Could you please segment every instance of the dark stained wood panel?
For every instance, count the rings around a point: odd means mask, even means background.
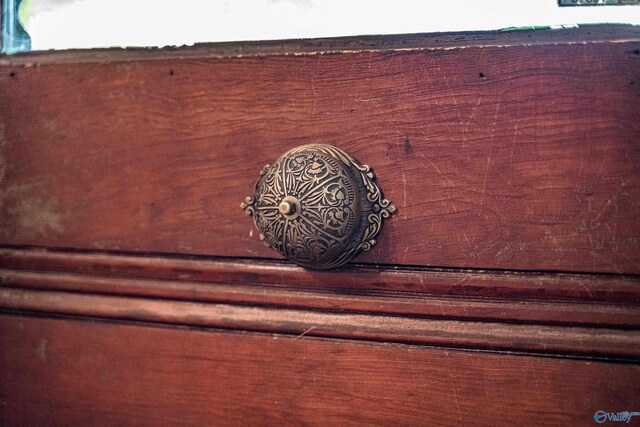
[[[396,49],[358,52],[240,57],[47,64],[4,61],[0,67],[0,153],[4,164],[0,190],[0,241],[7,244],[247,257],[272,257],[276,254],[261,244],[251,222],[238,207],[241,200],[250,193],[261,167],[295,145],[316,142],[335,144],[374,168],[386,196],[397,204],[399,212],[386,224],[376,249],[357,260],[372,263],[511,269],[640,273],[640,129],[637,118],[640,102],[640,41],[635,40],[581,44],[574,41],[506,46]]]
[[[394,316],[398,315],[471,320],[484,320],[508,322],[532,322],[538,324],[586,325],[601,328],[605,327],[640,328],[640,309],[636,303],[625,304],[607,303],[601,298],[597,304],[592,301],[567,301],[550,298],[546,301],[530,300],[513,300],[509,298],[444,297],[440,296],[389,292],[340,287],[341,283],[336,283],[333,289],[311,291],[292,284],[283,289],[282,285],[252,285],[248,283],[204,283],[187,280],[150,280],[23,271],[0,269],[0,295],[5,287],[25,289],[52,290],[109,295],[172,299],[183,301],[230,303],[271,307],[287,307],[317,310],[328,310],[334,313],[362,313]],[[40,306],[40,310],[57,313],[62,309],[54,297],[48,306]],[[586,291],[598,287],[588,283],[576,283]]]
[[[456,48],[562,44],[573,43],[615,43],[639,40],[640,30],[637,26],[620,24],[582,26],[575,28],[550,31],[528,30],[406,34],[380,35],[303,39],[247,41],[233,42],[199,43],[193,46],[172,47],[168,46],[161,48],[147,47],[143,48],[79,49],[64,51],[35,51],[0,57],[0,65],[15,64],[29,66],[36,64],[129,61],[168,59],[257,57],[261,56],[366,52],[425,49],[447,49]]]
[[[249,307],[229,304],[201,303],[71,293],[0,288],[0,310],[105,319],[147,322],[169,325],[194,326],[234,330],[281,333],[299,336],[305,335],[319,337],[361,340],[487,350],[501,350],[526,353],[580,356],[589,358],[640,361],[640,330],[616,329],[598,327],[594,328],[520,324],[487,321],[419,319],[414,316],[337,313],[287,309],[275,307]]]
[[[4,425],[283,425],[325,425],[332,423],[342,425],[592,425],[595,410],[623,411],[640,405],[640,368],[636,365],[522,356],[342,341],[162,328],[0,315],[0,423]]]
[[[532,323],[531,331],[541,324],[554,324],[603,328],[640,328],[640,277],[611,275],[466,271],[418,268],[388,268],[356,266],[329,272],[311,271],[282,262],[125,255],[34,250],[0,249],[0,287],[32,290],[74,292],[97,295],[130,296],[149,299],[231,304],[327,311],[334,313],[353,313],[457,320]],[[63,308],[51,300],[49,305],[39,305],[40,310],[57,313]],[[86,315],[95,314],[92,308],[95,304],[80,303]],[[582,344],[578,347],[588,350],[592,347]]]

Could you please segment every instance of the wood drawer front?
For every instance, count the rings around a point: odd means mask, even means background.
[[[198,425],[277,424],[492,425],[591,424],[596,410],[615,412],[640,410],[640,132],[636,118],[640,105],[640,28],[598,28],[547,32],[367,38],[292,43],[228,44],[160,51],[104,51],[48,53],[0,58],[0,323],[0,425]],[[346,268],[319,272],[293,266],[262,245],[250,219],[239,208],[264,166],[292,147],[308,143],[333,143],[375,169],[381,188],[400,210],[386,222],[377,246]]]
[[[242,56],[205,47],[165,52],[60,53],[0,60],[0,166],[0,240],[3,244],[242,257],[277,258],[277,254],[264,246],[238,204],[249,194],[262,166],[294,146],[314,142],[334,144],[374,167],[385,194],[400,210],[386,225],[375,249],[357,260],[370,263],[534,270],[640,273],[640,130],[636,121],[640,105],[640,29],[624,29],[613,35],[603,30],[569,30],[555,34],[487,35],[454,43],[454,37],[409,39],[409,49],[397,43],[349,46],[323,55],[321,46],[298,46],[298,54],[259,48]]]
[[[0,424],[5,425],[231,425],[244,424],[265,425],[284,424],[324,425],[328,423],[382,425],[591,425],[596,410],[617,411],[638,409],[640,392],[640,366],[586,361],[342,341],[168,328],[0,315]]]

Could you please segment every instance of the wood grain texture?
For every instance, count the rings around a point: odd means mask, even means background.
[[[314,272],[280,262],[169,257],[15,249],[0,249],[0,286],[26,289],[88,293],[98,295],[132,296],[198,302],[249,305],[384,315],[394,315],[463,320],[488,320],[543,324],[555,324],[638,329],[640,325],[640,278],[611,275],[531,273],[388,268],[352,267],[332,272]]]
[[[640,329],[640,306],[632,303],[594,303],[557,300],[518,300],[498,298],[456,297],[442,297],[407,293],[354,291],[304,290],[294,286],[255,285],[232,283],[204,283],[187,280],[174,281],[160,280],[148,280],[67,274],[58,274],[0,269],[0,282],[2,287],[51,291],[55,290],[103,295],[130,296],[200,302],[248,305],[263,307],[283,307],[310,310],[321,310],[336,313],[360,313],[397,316],[415,316],[441,319],[505,321],[540,324],[551,324]],[[58,313],[57,300],[51,300],[50,305],[38,308],[43,311]]]
[[[18,425],[293,425],[476,425],[591,425],[595,410],[623,411],[640,405],[640,367],[632,365],[458,351],[277,336],[194,331],[101,323],[43,319],[3,315],[0,319],[0,421],[6,427]]]
[[[36,51],[0,57],[0,65],[34,66],[47,64],[113,62],[152,60],[232,58],[283,55],[318,54],[360,52],[384,52],[479,47],[500,47],[511,46],[597,43],[605,42],[614,43],[637,41],[640,36],[640,30],[637,26],[620,24],[582,26],[577,28],[549,31],[531,30],[436,33],[381,35],[303,39],[202,43],[189,46],[155,48],[151,47],[139,48],[85,49],[77,49],[65,51]]]
[[[137,298],[0,288],[0,309],[5,310],[108,319],[158,323],[162,324],[290,334],[297,336],[309,336],[397,343],[406,343],[445,347],[508,351],[557,355],[577,355],[585,357],[640,361],[640,331],[603,328],[568,327],[539,325],[430,319],[403,315],[383,315],[323,312],[277,308],[162,300]]]
[[[332,143],[374,167],[386,196],[397,204],[400,212],[386,224],[376,250],[359,258],[360,262],[463,267],[640,273],[640,229],[640,134],[635,117],[640,105],[640,40],[577,44],[575,39],[546,45],[486,46],[315,54],[83,63],[0,65],[0,154],[2,158],[0,241],[9,244],[249,257],[275,257],[274,252],[264,247],[237,205],[251,191],[260,168],[293,146],[311,142]]]

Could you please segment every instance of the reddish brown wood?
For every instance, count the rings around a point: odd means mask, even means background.
[[[330,271],[314,271],[275,261],[238,260],[168,256],[146,256],[142,255],[5,248],[0,248],[0,268],[75,273],[121,278],[142,278],[247,285],[265,285],[292,289],[328,291],[334,294],[371,296],[380,295],[420,295],[453,297],[488,298],[492,300],[539,301],[568,301],[598,303],[624,303],[636,305],[640,304],[640,278],[635,276],[611,275],[505,272],[424,268],[411,268],[357,265]]]
[[[62,52],[0,57],[0,312],[0,425],[236,425],[240,424],[531,425],[593,424],[594,411],[634,411],[640,404],[640,133],[636,118],[640,105],[640,28],[598,27],[563,31],[404,36],[200,46],[190,49]],[[386,225],[376,248],[345,269],[314,273],[273,258],[239,207],[262,166],[290,147],[311,142],[333,143],[374,168],[385,194],[400,210]]]
[[[317,273],[279,263],[214,260],[192,260],[173,258],[20,250],[0,250],[0,285],[15,288],[68,291],[104,295],[138,296],[152,298],[320,310],[335,312],[367,313],[452,319],[508,321],[633,328],[640,327],[640,284],[635,277],[553,274],[517,274],[484,272],[436,271],[428,269],[375,269],[363,267],[330,273]]]
[[[284,289],[280,286],[239,284],[203,283],[186,280],[179,281],[151,280],[30,272],[0,269],[1,286],[24,289],[57,290],[105,295],[143,296],[149,298],[173,299],[183,301],[210,302],[320,310],[327,310],[332,312],[373,313],[380,315],[401,315],[470,320],[489,320],[580,325],[607,327],[640,328],[640,309],[637,304],[626,304],[570,302],[559,300],[537,301],[518,301],[499,299],[480,299],[473,297],[449,297],[427,296],[409,293],[382,292],[376,293],[360,292],[356,294],[303,290],[290,286]],[[53,306],[48,309],[56,312],[57,307]]]
[[[290,337],[197,331],[11,316],[0,316],[0,423],[4,425],[141,425],[325,425],[330,424],[351,425],[592,425],[594,411],[634,410],[640,403],[640,367],[633,365],[432,349]]]
[[[209,304],[124,297],[98,296],[71,293],[0,288],[0,309],[66,315],[228,329],[268,332],[336,338],[405,343],[462,348],[504,350],[550,354],[579,355],[594,357],[612,357],[640,361],[640,331],[595,328],[508,324],[504,323],[422,319],[413,317],[365,314],[330,313],[276,308],[248,307],[225,304]]]
[[[0,65],[14,65],[29,66],[48,64],[99,62],[114,62],[167,59],[260,57],[276,55],[323,54],[331,53],[362,52],[381,52],[403,50],[423,50],[477,47],[497,47],[531,45],[546,45],[576,43],[598,43],[605,42],[616,43],[639,40],[640,30],[635,25],[608,24],[550,31],[533,30],[501,31],[381,35],[308,39],[273,40],[231,42],[202,43],[191,46],[152,48],[154,47],[99,49],[60,51],[36,51],[0,57]]]
[[[419,46],[336,53],[210,58],[201,50],[200,57],[58,64],[5,60],[0,66],[0,154],[4,164],[0,192],[0,241],[9,244],[250,257],[275,257],[260,241],[238,205],[250,191],[261,167],[295,145],[313,142],[334,144],[374,167],[387,197],[397,204],[400,212],[386,224],[376,250],[358,259],[362,262],[464,267],[640,273],[640,147],[636,113],[640,107],[640,37],[581,44],[569,34],[563,41],[499,45],[499,34],[490,46],[456,47]]]

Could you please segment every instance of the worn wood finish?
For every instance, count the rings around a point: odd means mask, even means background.
[[[313,271],[280,261],[215,258],[207,257],[157,256],[89,251],[67,251],[0,247],[0,268],[89,274],[126,278],[149,278],[221,283],[275,285],[291,288],[318,290],[329,290],[341,294],[358,294],[379,295],[384,292],[393,293],[401,292],[439,296],[476,297],[519,300],[558,300],[602,303],[600,302],[640,303],[640,278],[636,276],[600,274],[577,274],[505,271],[470,270],[389,266],[371,266],[360,264],[330,271]]]
[[[637,41],[640,36],[640,30],[637,26],[620,24],[609,24],[600,26],[592,25],[558,31],[492,31],[382,35],[304,39],[201,43],[190,47],[136,48],[122,48],[61,51],[36,51],[0,57],[0,65],[11,65],[30,66],[48,64],[126,61],[156,60],[160,59],[225,58],[254,57],[276,55],[323,54],[332,53],[446,49],[476,47],[502,47],[509,46],[599,43],[603,42],[614,43]]]
[[[319,312],[267,307],[248,307],[225,304],[209,304],[124,297],[76,294],[64,292],[38,291],[4,288],[0,288],[0,309],[121,320],[251,331],[269,332],[335,338],[390,342],[476,349],[503,350],[543,354],[576,355],[587,357],[624,359],[640,361],[640,331],[602,328],[569,327],[537,325],[517,325],[508,323],[421,319],[407,316]]]
[[[545,274],[388,268],[358,267],[323,273],[310,271],[280,262],[252,262],[240,260],[190,259],[171,257],[130,256],[110,254],[5,249],[0,251],[0,285],[15,288],[168,299],[184,301],[249,305],[385,315],[414,316],[451,319],[512,321],[533,323],[632,328],[640,328],[640,278],[607,275]]]
[[[640,328],[640,308],[637,304],[601,303],[556,300],[532,301],[494,298],[490,299],[471,297],[443,297],[410,293],[372,292],[349,290],[335,291],[329,290],[303,290],[295,286],[261,285],[195,282],[188,280],[173,281],[159,280],[147,280],[66,274],[56,274],[0,269],[0,281],[3,287],[87,293],[99,295],[133,296],[187,301],[227,303],[268,307],[284,307],[354,313],[374,313],[380,315],[398,315],[470,320],[513,321],[522,323],[580,325],[597,327]],[[53,300],[42,310],[56,312],[58,308]]]
[[[376,249],[357,260],[369,263],[536,270],[640,273],[640,132],[635,115],[640,107],[640,37],[580,44],[573,38],[538,45],[533,39],[506,46],[438,47],[395,48],[327,54],[308,53],[226,58],[201,58],[52,64],[5,60],[0,65],[0,153],[3,165],[0,186],[0,241],[9,244],[249,257],[272,257],[276,254],[261,244],[251,222],[238,207],[242,198],[250,193],[260,168],[293,146],[311,142],[332,143],[374,167],[386,196],[398,205],[399,213],[386,224]]]
[[[291,337],[198,331],[1,315],[0,328],[0,421],[2,425],[130,425],[134,419],[136,425],[279,425],[283,424],[324,425],[335,423],[342,425],[592,425],[594,413],[600,409],[611,411],[631,410],[640,404],[640,367],[633,365],[422,348]]]
[[[235,425],[239,424],[530,425],[592,424],[595,411],[635,411],[640,405],[640,134],[636,118],[640,105],[640,28],[597,27],[562,31],[372,37],[308,41],[210,45],[186,49],[61,52],[0,57],[0,321],[0,425]],[[384,193],[400,210],[386,223],[376,248],[345,268],[325,273],[291,266],[263,245],[238,204],[251,192],[260,168],[293,146],[312,142],[334,144],[374,167]]]

